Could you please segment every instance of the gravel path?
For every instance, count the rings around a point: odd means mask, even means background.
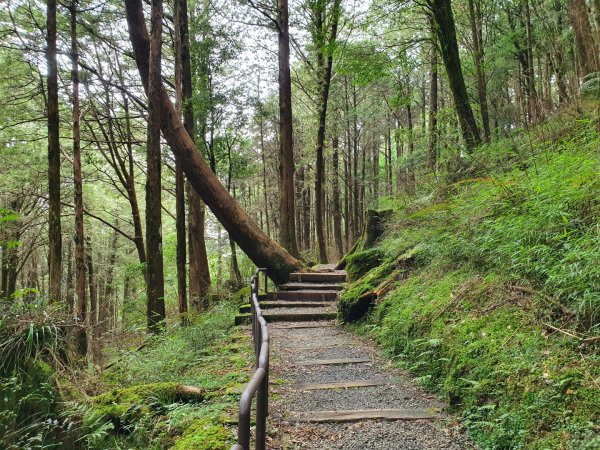
[[[373,344],[359,338],[338,327],[331,326],[299,328],[286,328],[297,324],[279,323],[269,327],[272,344],[272,380],[278,380],[278,384],[272,386],[271,414],[270,421],[271,438],[269,449],[288,449],[401,450],[470,449],[475,448],[443,413],[433,420],[401,420],[391,421],[369,420],[347,423],[297,423],[286,420],[292,413],[367,409],[420,408],[442,409],[444,405],[432,395],[425,392],[400,371],[378,356],[377,348]],[[362,381],[388,381],[390,385],[310,390],[299,390],[292,385],[300,383],[324,383]],[[344,358],[369,358],[371,362],[350,364],[324,365],[300,365],[304,361],[327,360]]]

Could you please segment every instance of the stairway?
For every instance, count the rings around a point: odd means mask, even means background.
[[[259,297],[260,306],[263,311],[263,316],[268,323],[279,322],[317,322],[334,320],[337,316],[336,304],[338,293],[343,287],[346,277],[346,272],[336,270],[331,266],[322,266],[314,272],[295,272],[290,275],[289,282],[279,286],[279,291],[270,295]],[[243,305],[240,309],[240,313],[236,318],[236,324],[248,323],[250,319],[250,305]]]
[[[456,450],[464,448],[462,438],[453,431],[441,431],[444,418],[440,411],[444,405],[422,391],[395,371],[386,367],[378,360],[373,349],[335,324],[337,299],[346,279],[345,271],[336,271],[333,266],[321,266],[313,272],[298,272],[291,274],[289,282],[279,287],[279,291],[271,297],[260,302],[264,317],[270,322],[272,378],[280,381],[271,385],[272,398],[270,411],[272,448],[333,449],[433,449],[440,448]]]

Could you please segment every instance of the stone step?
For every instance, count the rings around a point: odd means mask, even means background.
[[[411,420],[434,419],[438,418],[439,410],[435,408],[416,408],[412,409],[375,409],[353,410],[327,411],[293,412],[284,418],[289,421],[314,423],[333,422],[353,422],[365,420]]]
[[[336,272],[294,272],[290,274],[289,279],[290,282],[314,282],[333,283],[346,282],[346,273],[342,271],[338,271]]]
[[[298,291],[302,290],[309,291],[318,291],[329,290],[338,291],[343,289],[343,283],[321,283],[299,282],[289,282],[284,284],[280,285],[280,290],[291,291]]]
[[[287,291],[284,290],[277,292],[277,300],[294,301],[336,301],[338,296],[338,292],[334,290],[321,290],[301,291],[291,290]]]
[[[299,301],[266,301],[260,303],[261,309],[266,310],[277,308],[324,308],[331,306],[331,302],[321,302]],[[240,306],[239,311],[241,313],[247,313],[251,311],[251,308],[249,304]]]

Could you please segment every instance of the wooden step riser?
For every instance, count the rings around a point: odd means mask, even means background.
[[[337,313],[334,312],[330,313],[322,313],[314,314],[306,313],[272,314],[263,314],[263,316],[268,323],[277,322],[301,322],[320,321],[333,320],[337,318]]]
[[[336,301],[338,297],[338,293],[336,291],[322,292],[298,291],[281,291],[277,293],[277,300],[292,301]]]
[[[438,418],[439,411],[434,408],[416,408],[412,409],[384,409],[362,410],[324,411],[318,411],[291,413],[286,419],[293,422],[322,423],[331,422],[335,423],[348,422],[353,422],[365,420],[429,420]]]
[[[342,283],[346,281],[346,275],[337,273],[291,273],[289,277],[289,282],[308,282],[331,283]]]
[[[325,289],[333,291],[339,291],[343,289],[343,284],[335,283],[337,284],[315,283],[303,283],[305,282],[297,284],[286,284],[280,285],[280,290],[291,291],[309,291],[314,290],[321,291]]]
[[[288,307],[293,308],[322,308],[331,307],[331,302],[317,302],[295,301],[280,301],[276,302],[265,302],[260,304],[262,310],[267,311],[274,308],[284,308]],[[251,307],[248,305],[239,307],[239,313],[247,313],[251,312]]]

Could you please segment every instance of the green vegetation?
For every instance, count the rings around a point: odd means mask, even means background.
[[[191,317],[189,326],[170,326],[163,335],[153,337],[141,350],[123,353],[109,369],[99,373],[90,369],[65,378],[65,374],[56,375],[50,363],[57,365],[42,349],[29,358],[30,363],[2,379],[0,424],[5,430],[3,444],[12,449],[30,446],[76,448],[102,449],[111,448],[189,449],[193,448],[224,449],[235,441],[235,429],[227,424],[237,411],[239,396],[252,371],[253,357],[247,336],[232,325],[238,302],[224,300],[205,313]],[[85,386],[85,380],[92,381],[92,386]]]
[[[385,264],[372,270],[350,286],[342,295],[340,311],[347,320],[348,305],[368,292],[375,293],[370,314],[354,329],[374,336],[391,357],[417,377],[421,383],[443,396],[455,411],[461,412],[472,436],[485,449],[600,449],[600,359],[597,346],[600,342],[600,220],[599,138],[594,122],[569,120],[548,123],[529,132],[476,150],[470,170],[475,174],[467,180],[439,183],[435,192],[412,203],[395,204],[395,218],[389,222],[387,233],[377,248],[387,252],[388,261],[417,246],[417,263],[403,271],[387,270]],[[380,293],[381,285],[390,286]]]

